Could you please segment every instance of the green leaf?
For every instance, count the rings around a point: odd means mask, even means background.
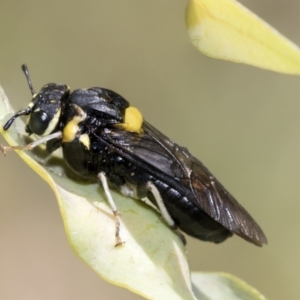
[[[61,155],[56,153],[47,158],[43,149],[32,152],[16,151],[24,161],[50,185],[56,195],[69,243],[78,256],[104,279],[114,284],[128,289],[148,299],[195,299],[191,289],[190,274],[185,249],[179,237],[162,221],[160,216],[157,212],[140,201],[136,201],[125,197],[116,192],[111,192],[121,215],[121,225],[120,234],[125,244],[119,247],[115,247],[116,242],[115,235],[115,221],[112,213],[106,201],[102,190],[97,183],[78,182],[67,177]],[[3,131],[2,126],[12,112],[10,105],[2,89],[0,89],[0,117],[1,133],[10,145],[24,145],[24,124],[20,119],[16,120],[7,132]]]
[[[197,298],[203,300],[266,300],[266,298],[262,295],[255,289],[240,279],[232,275],[224,273],[192,273],[193,289]]]
[[[265,22],[239,3],[233,0],[218,0],[214,1],[208,0],[191,0],[188,7],[186,20],[189,34],[193,45],[201,52],[211,57],[235,62],[248,64],[267,69],[279,72],[293,74],[300,74],[300,52],[298,47],[287,39]]]

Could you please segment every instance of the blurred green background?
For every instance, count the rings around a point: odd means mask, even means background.
[[[16,110],[26,107],[31,97],[20,65],[27,62],[36,91],[48,82],[66,83],[73,88],[100,86],[112,89],[121,94],[142,111],[146,119],[179,144],[185,146],[208,167],[255,218],[268,236],[269,245],[260,249],[235,236],[219,246],[189,239],[187,248],[191,269],[195,271],[225,271],[236,275],[251,284],[272,300],[299,299],[300,259],[299,217],[300,141],[300,78],[270,72],[243,65],[210,59],[200,54],[190,45],[184,21],[184,14],[187,1],[172,0],[154,1],[123,0],[100,1],[63,1],[12,0],[1,1],[0,18],[1,49],[0,54],[0,81]],[[125,290],[108,284],[98,277],[73,254],[67,242],[55,198],[49,187],[12,152],[6,158],[0,156],[0,178],[1,190],[0,213],[0,299],[44,300],[61,299],[142,299]],[[296,0],[244,0],[243,3],[296,43],[300,44],[300,2]]]

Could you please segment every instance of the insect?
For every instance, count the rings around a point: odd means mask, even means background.
[[[174,229],[178,229],[195,238],[216,243],[222,242],[234,234],[258,246],[268,243],[267,239],[260,227],[248,213],[200,161],[190,154],[187,149],[176,144],[144,120],[139,110],[131,106],[128,101],[118,94],[110,90],[97,87],[71,91],[67,85],[51,83],[43,86],[39,93],[35,93],[31,81],[27,67],[23,64],[22,69],[25,74],[32,95],[32,99],[27,108],[16,113],[4,124],[4,130],[8,130],[16,118],[23,115],[29,116],[26,128],[28,134],[35,134],[41,138],[33,143],[23,146],[2,147],[3,152],[15,149],[29,150],[42,143],[46,143],[47,152],[51,153],[62,146],[64,159],[69,167],[83,179],[94,178],[100,180],[116,221],[116,245],[122,244],[119,231],[120,227],[120,219],[117,208],[112,198],[108,184],[114,185],[120,192],[129,197],[140,199],[147,197],[158,208],[167,224]]]

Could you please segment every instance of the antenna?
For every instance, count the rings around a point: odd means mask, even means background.
[[[13,115],[6,123],[3,127],[3,128],[5,131],[9,129],[9,128],[17,117],[24,115],[28,115],[32,112],[32,108],[30,107],[26,108],[26,109],[19,112]]]
[[[32,112],[32,108],[30,105],[29,107],[14,114],[6,123],[3,127],[3,128],[5,131],[9,129],[9,128],[17,117],[24,115],[28,115]],[[35,93],[35,92],[32,85],[28,69],[26,65],[24,63],[22,66],[22,69],[25,75],[30,89],[33,96]]]
[[[22,69],[26,77],[28,85],[31,91],[32,95],[36,94],[35,93],[35,92],[33,88],[29,73],[29,71],[26,65],[24,63],[22,66]]]

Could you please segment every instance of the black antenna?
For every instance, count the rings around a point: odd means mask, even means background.
[[[29,107],[25,109],[21,111],[20,111],[12,116],[6,123],[3,127],[3,128],[5,131],[9,129],[9,128],[17,117],[24,115],[28,115],[32,112],[32,108],[30,107]]]
[[[29,107],[25,109],[18,112],[11,117],[6,123],[3,127],[3,128],[5,131],[8,130],[16,118],[23,115],[29,115],[32,111],[32,107]],[[24,63],[22,66],[22,69],[26,77],[30,90],[33,96],[35,93],[35,92],[32,85],[28,69],[26,65]]]
[[[22,69],[27,79],[28,84],[32,94],[33,96],[35,93],[35,92],[33,88],[29,73],[29,71],[26,65],[24,63],[22,66]]]

